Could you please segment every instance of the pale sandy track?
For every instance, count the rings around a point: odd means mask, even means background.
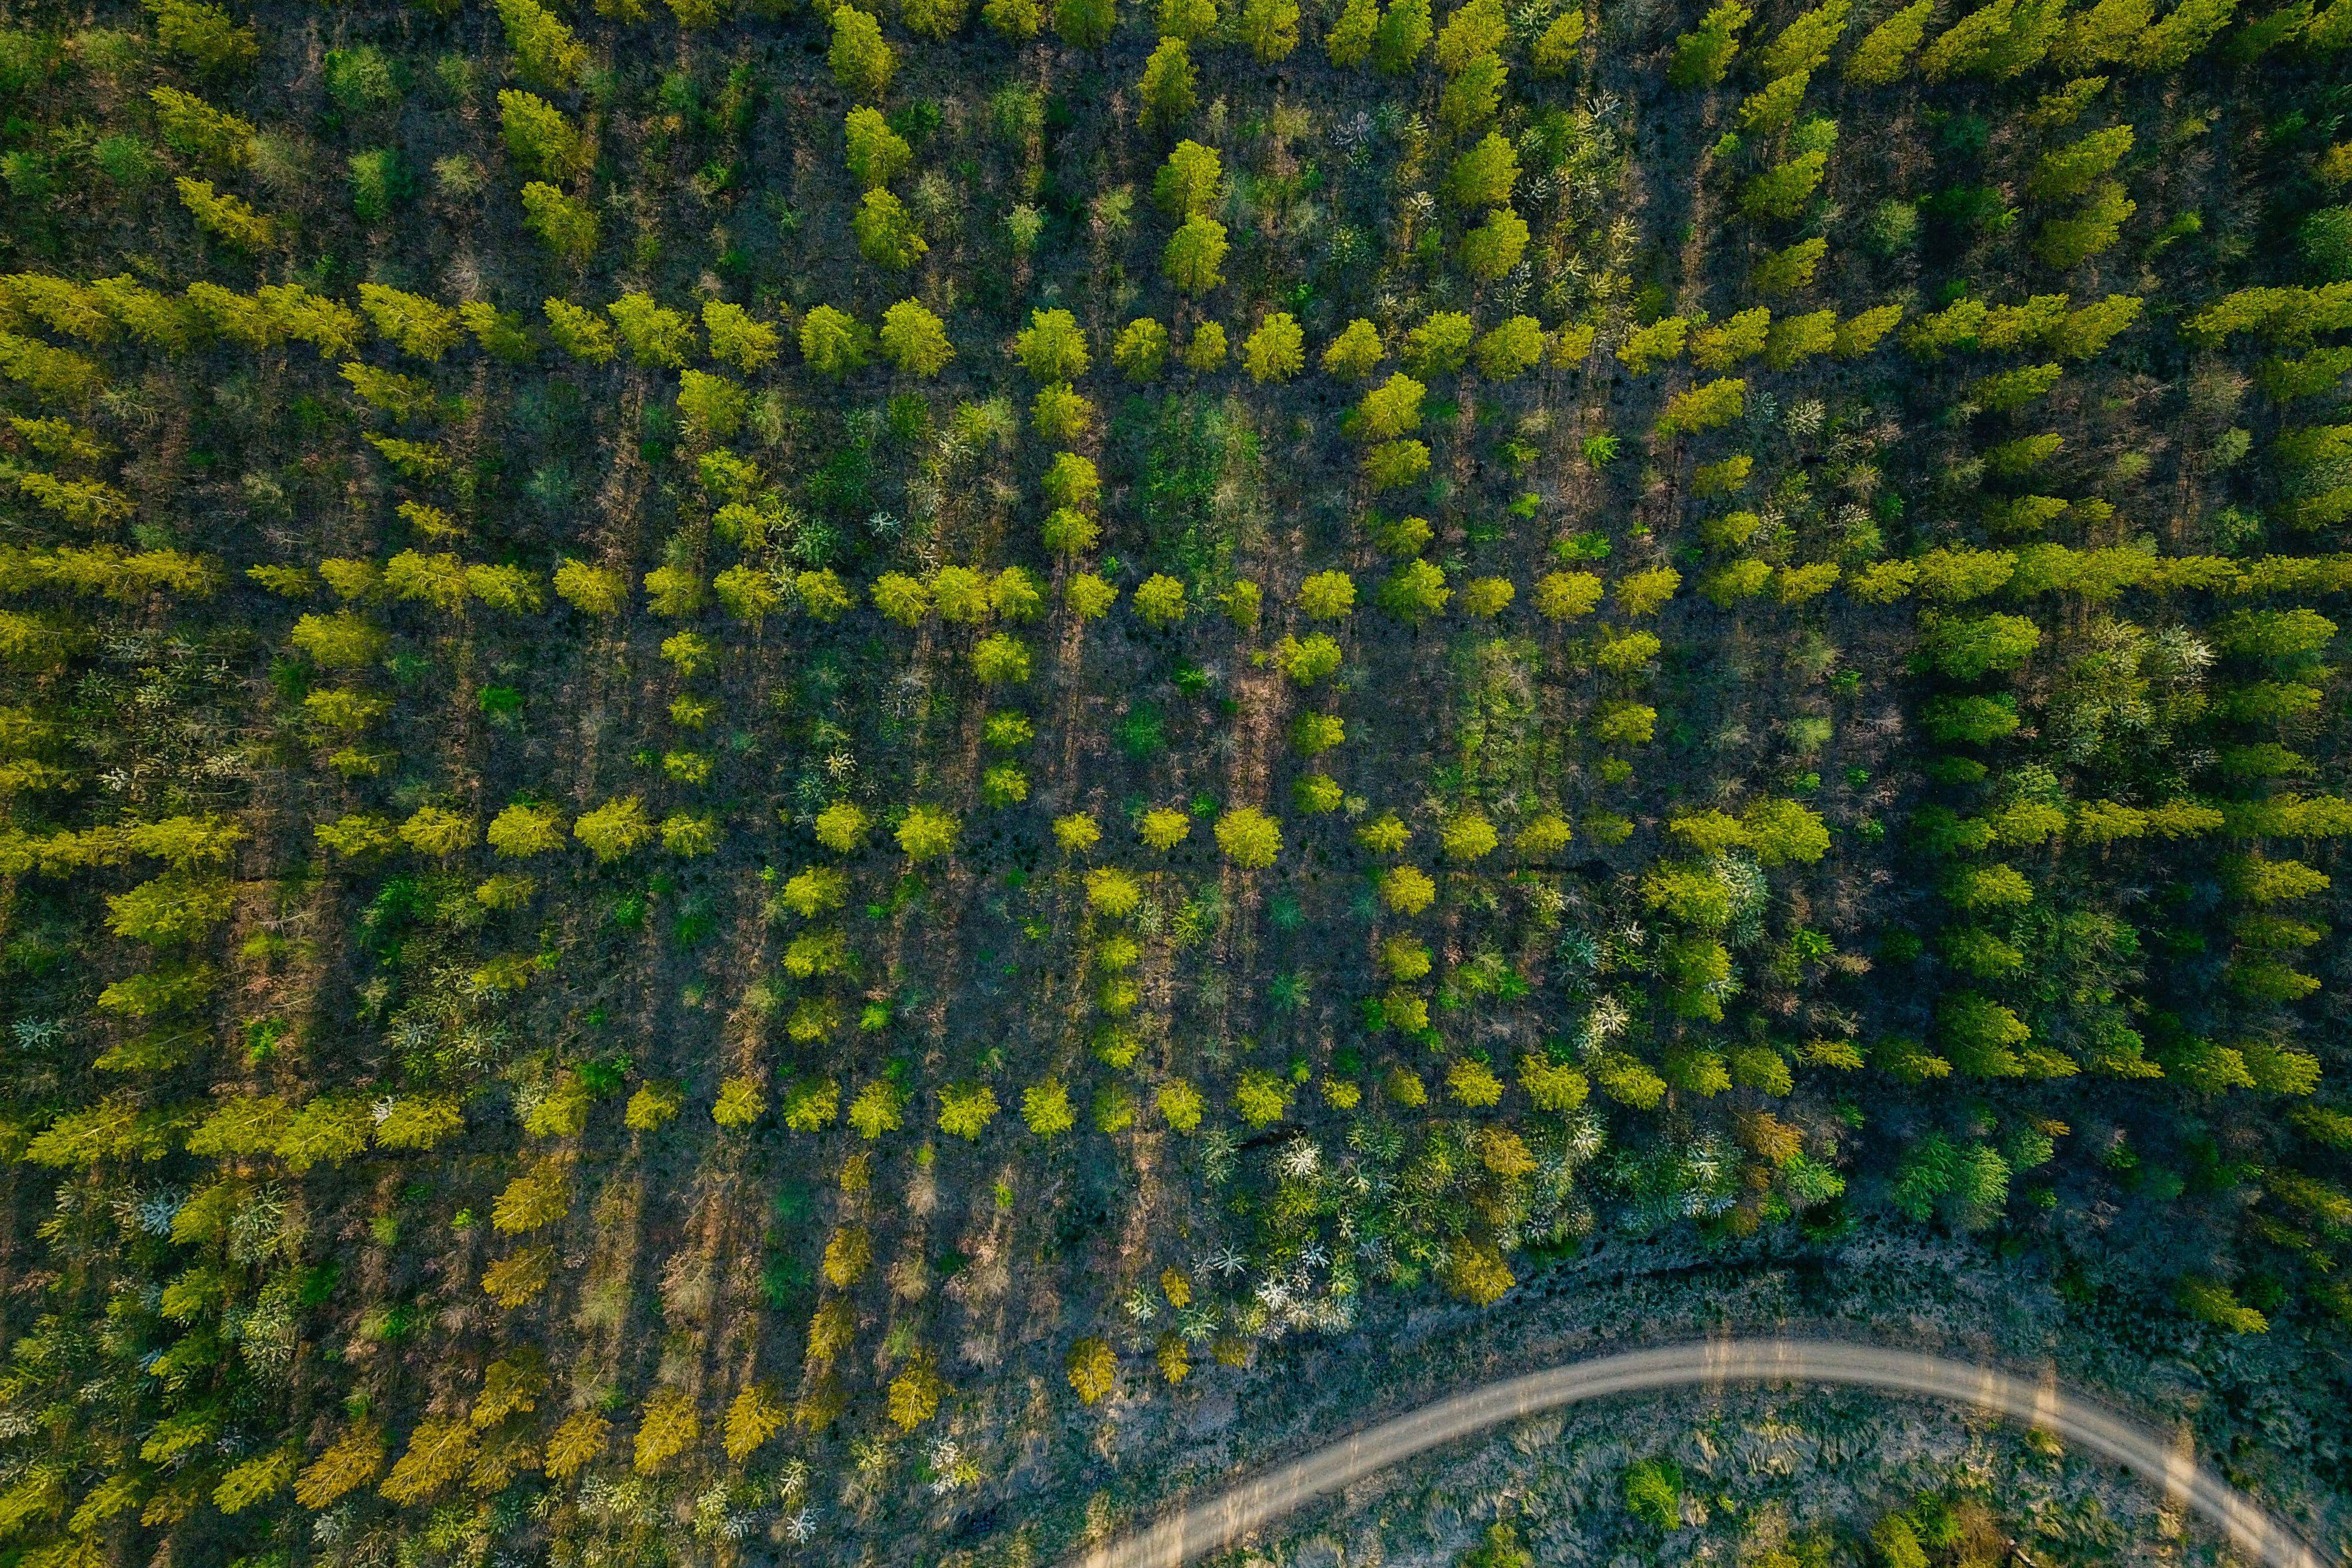
[[[1486,1384],[1351,1435],[1200,1502],[1141,1531],[1073,1557],[1066,1568],[1175,1568],[1236,1540],[1292,1510],[1415,1455],[1525,1416],[1584,1401],[1655,1390],[1747,1384],[1810,1384],[1856,1386],[1967,1405],[2044,1429],[2082,1451],[2124,1466],[2207,1521],[2242,1554],[2273,1568],[2326,1568],[2322,1558],[2267,1511],[2199,1461],[2184,1438],[2161,1434],[2046,1377],[2039,1382],[1925,1353],[1825,1340],[1759,1337],[1696,1342],[1603,1356]]]

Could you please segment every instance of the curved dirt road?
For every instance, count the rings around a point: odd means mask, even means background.
[[[2079,1449],[2124,1466],[2209,1521],[2240,1553],[2273,1568],[2327,1568],[2323,1559],[2271,1513],[2198,1461],[2184,1439],[2177,1442],[2047,1378],[2037,1383],[1984,1367],[1916,1352],[1824,1340],[1729,1337],[1609,1355],[1499,1381],[1447,1397],[1320,1448],[1171,1516],[1147,1530],[1073,1557],[1065,1568],[1175,1568],[1234,1541],[1293,1509],[1411,1457],[1515,1419],[1570,1404],[1642,1391],[1750,1383],[1853,1385],[1969,1405],[2048,1430]]]

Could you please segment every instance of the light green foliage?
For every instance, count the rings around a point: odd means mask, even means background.
[[[827,57],[835,81],[843,90],[864,98],[879,99],[887,91],[897,68],[896,51],[882,37],[878,21],[873,15],[844,4],[834,8],[831,19],[831,43]]]
[[[1512,317],[1480,337],[1473,352],[1480,374],[1489,380],[1507,381],[1530,371],[1542,360],[1546,340],[1539,323],[1532,316]]]
[[[918,231],[913,215],[895,192],[880,188],[866,191],[851,226],[860,252],[869,262],[891,271],[905,271],[928,253],[929,245]]]
[[[1305,333],[1288,312],[1277,312],[1268,316],[1243,344],[1242,364],[1255,382],[1280,383],[1290,380],[1305,367]]]
[[[845,379],[866,367],[871,351],[872,339],[869,329],[846,313],[828,305],[813,308],[803,319],[799,343],[804,361],[818,372],[836,380]]]
[[[845,120],[845,162],[854,180],[868,190],[889,184],[912,165],[913,154],[908,142],[891,129],[879,110],[863,106],[850,110]]]
[[[528,86],[545,90],[562,91],[574,86],[588,65],[587,52],[568,26],[535,0],[496,0],[496,7],[513,57],[517,76]]]
[[[576,130],[561,111],[535,94],[509,89],[498,94],[502,136],[510,155],[526,172],[552,180],[567,179],[579,169],[584,149]]]
[[[1587,20],[1581,6],[1570,5],[1555,16],[1529,47],[1529,60],[1538,76],[1555,77],[1566,74],[1580,59],[1580,47],[1587,34]]]
[[[1861,87],[1882,87],[1898,80],[1908,68],[1936,10],[1936,0],[1915,0],[1874,26],[1857,45],[1848,59],[1844,73],[1848,81]]]
[[[1727,0],[1706,13],[1698,27],[1677,37],[1667,70],[1668,84],[1684,89],[1714,87],[1723,80],[1740,47],[1739,36],[1754,15],[1749,8],[1735,0]]]
[[[1230,248],[1224,225],[1207,216],[1197,214],[1186,219],[1171,237],[1163,253],[1162,270],[1171,284],[1181,292],[1197,296],[1208,292],[1223,282],[1222,267]]]
[[[1376,68],[1384,74],[1398,77],[1412,68],[1427,47],[1433,33],[1431,0],[1388,0],[1374,37],[1372,57]]]
[[[1447,173],[1444,189],[1448,199],[1463,208],[1507,205],[1522,171],[1516,148],[1498,132],[1490,131],[1472,147],[1457,156]]]
[[[1166,129],[1177,125],[1192,113],[1197,103],[1197,71],[1192,60],[1189,46],[1181,37],[1164,37],[1147,60],[1138,89],[1142,121],[1149,127]]]
[[[1519,263],[1528,247],[1529,234],[1528,224],[1509,206],[1494,209],[1483,224],[1465,234],[1461,249],[1464,268],[1472,277],[1484,281],[1496,281],[1508,275]]]
[[[1769,81],[1797,73],[1816,71],[1828,61],[1832,50],[1846,28],[1851,10],[1850,0],[1828,0],[1823,4],[1793,18],[1776,37],[1759,50],[1754,64],[1759,76]]]
[[[1299,0],[1242,0],[1236,28],[1236,35],[1261,64],[1286,59],[1296,49],[1299,40]]]
[[[899,371],[925,378],[936,377],[955,356],[941,319],[917,301],[908,298],[886,308],[877,338],[881,352]]]
[[[2025,184],[2028,194],[2037,200],[2054,201],[2081,195],[2113,169],[2134,146],[2134,128],[2125,125],[2095,131],[2071,143],[2042,153]]]

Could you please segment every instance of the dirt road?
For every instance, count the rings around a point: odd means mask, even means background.
[[[2150,1481],[2212,1524],[2240,1552],[2272,1568],[2326,1568],[2321,1557],[2272,1514],[2197,1460],[2185,1430],[2176,1438],[2158,1433],[2045,1377],[2039,1382],[1918,1352],[1811,1339],[1729,1338],[1623,1353],[1501,1380],[1453,1396],[1339,1440],[1186,1509],[1142,1531],[1071,1558],[1065,1568],[1174,1568],[1231,1542],[1317,1497],[1335,1491],[1390,1465],[1515,1419],[1589,1400],[1662,1389],[1739,1384],[1820,1384],[1857,1386],[1968,1405],[2050,1431],[2080,1450],[2119,1464]]]

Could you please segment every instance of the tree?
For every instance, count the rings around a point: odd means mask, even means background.
[[[495,0],[509,49],[514,53],[516,73],[527,85],[553,92],[574,87],[588,65],[587,52],[567,25],[534,0]]]
[[[634,361],[642,368],[684,369],[696,349],[692,326],[681,313],[662,306],[643,292],[626,293],[606,308]]]
[[[885,1415],[902,1431],[910,1431],[935,1414],[945,1387],[927,1354],[918,1354],[887,1386]]]
[[[1297,0],[1243,0],[1236,28],[1237,36],[1259,62],[1269,63],[1288,57],[1299,42],[1299,7]]]
[[[1055,0],[1055,19],[1056,31],[1065,43],[1075,48],[1096,49],[1108,42],[1116,23],[1115,0]]]
[[[1622,1491],[1627,1510],[1640,1521],[1661,1531],[1673,1531],[1682,1527],[1681,1471],[1673,1459],[1661,1457],[1644,1459],[1629,1467],[1622,1477]]]
[[[1369,319],[1355,318],[1326,349],[1320,361],[1326,373],[1347,380],[1362,380],[1377,367],[1385,351],[1379,329]]]
[[[1728,0],[1707,12],[1697,29],[1677,37],[1666,77],[1670,86],[1685,89],[1715,87],[1724,79],[1740,47],[1738,36],[1752,17],[1752,12],[1736,0]]]
[[[1217,199],[1223,187],[1223,161],[1216,150],[1190,140],[1180,141],[1153,178],[1153,199],[1159,209],[1173,219],[1202,215]]]
[[[1529,59],[1538,76],[1554,77],[1564,75],[1578,62],[1587,30],[1587,20],[1581,6],[1570,5],[1553,17],[1529,48]]]
[[[1186,219],[1171,238],[1163,254],[1162,269],[1171,283],[1181,292],[1193,295],[1204,294],[1223,282],[1222,267],[1229,249],[1225,226],[1206,215],[1196,214]]]
[[[882,352],[898,371],[926,378],[936,377],[955,356],[940,318],[918,302],[910,299],[899,301],[885,309],[878,339]]]
[[[2111,181],[2100,183],[2074,216],[2044,222],[2033,241],[2034,254],[2046,265],[2057,270],[2069,270],[2115,245],[2122,225],[2137,212],[2137,204],[2126,197],[2120,183]]]
[[[1040,382],[1072,382],[1087,373],[1091,360],[1083,330],[1068,310],[1032,310],[1029,326],[1016,335],[1013,350],[1028,373]]]
[[[551,180],[562,180],[575,174],[581,167],[583,151],[578,133],[562,113],[536,94],[506,89],[498,95],[503,139],[509,153],[526,172]]]
[[[1462,312],[1442,311],[1432,314],[1408,333],[1402,357],[1407,367],[1415,376],[1429,377],[1458,371],[1466,361],[1476,337],[1472,318]],[[1391,378],[1391,388],[1398,384],[1397,378]],[[1413,407],[1418,412],[1417,398]]]
[[[873,99],[886,95],[897,68],[897,54],[883,38],[877,19],[870,14],[846,5],[837,6],[831,16],[832,35],[828,61],[836,84],[846,92]]]
[[[1156,379],[1163,371],[1171,341],[1167,329],[1151,318],[1139,318],[1129,323],[1113,345],[1112,361],[1129,381],[1140,383]]]
[[[2134,129],[2127,124],[2100,131],[2042,154],[2026,182],[2026,194],[2038,201],[2063,200],[2082,194],[2119,163],[2134,144]]]
[[[1270,314],[1243,344],[1242,363],[1255,382],[1286,382],[1304,367],[1304,332],[1287,311]]]
[[[1377,0],[1347,0],[1324,41],[1328,58],[1334,67],[1345,69],[1359,66],[1370,57],[1381,26],[1381,10]]]
[[[692,1448],[700,1437],[700,1419],[690,1396],[684,1389],[659,1390],[646,1403],[634,1445],[632,1466],[639,1474],[653,1474]]]
[[[1827,166],[1827,152],[1812,151],[1770,167],[1747,180],[1740,188],[1738,203],[1742,214],[1752,218],[1795,218],[1822,181]]]
[[[812,368],[838,382],[866,368],[874,341],[870,330],[847,313],[830,306],[812,307],[803,319],[799,336],[803,357]]]
[[[1511,207],[1502,205],[1490,213],[1484,224],[1465,234],[1461,244],[1464,269],[1479,281],[1493,281],[1502,278],[1519,264],[1529,238],[1528,225]]]
[[[783,1427],[789,1417],[789,1406],[772,1384],[756,1383],[744,1385],[730,1405],[722,1433],[725,1449],[730,1460],[740,1465]]]
[[[612,863],[651,842],[656,831],[638,796],[620,798],[581,816],[572,825],[573,836],[602,862]]]
[[[1066,1085],[1057,1079],[1049,1079],[1025,1090],[1023,1096],[1022,1112],[1023,1119],[1034,1135],[1049,1138],[1068,1132],[1076,1125],[1076,1118]]]
[[[351,1427],[301,1471],[294,1485],[297,1500],[314,1511],[327,1508],[341,1498],[374,1479],[383,1468],[386,1451],[381,1429],[363,1422]]]
[[[778,357],[780,338],[776,327],[756,319],[741,307],[727,301],[706,300],[701,314],[711,356],[746,373],[755,372],[773,362]]]
[[[204,74],[218,76],[249,68],[258,57],[258,46],[254,28],[236,26],[225,10],[192,0],[160,0],[149,7],[156,15],[156,41],[167,51],[188,57]]]
[[[887,186],[911,165],[914,156],[908,142],[893,130],[878,110],[862,106],[850,110],[845,120],[845,162],[852,175],[864,190]]]
[[[1065,1361],[1068,1382],[1085,1405],[1092,1406],[1117,1388],[1118,1361],[1108,1341],[1090,1336],[1074,1343]]]
[[[1272,865],[1283,847],[1279,821],[1255,807],[1244,806],[1228,809],[1218,820],[1214,831],[1220,850],[1235,864],[1244,869],[1260,869]]]
[[[882,187],[866,191],[852,225],[861,254],[873,264],[895,271],[905,271],[926,254],[929,246],[916,229],[912,215],[897,194]]]
[[[1189,47],[1182,37],[1163,37],[1147,61],[1139,86],[1142,122],[1150,128],[1164,129],[1176,125],[1191,114],[1197,104],[1197,73],[1190,57]]]
[[[938,1120],[940,1132],[974,1142],[998,1113],[999,1103],[992,1091],[983,1084],[965,1083],[949,1085],[941,1091],[941,1105]]]
[[[1446,584],[1443,570],[1432,562],[1417,559],[1402,563],[1383,582],[1378,594],[1381,608],[1411,624],[1418,624],[1442,612],[1452,598],[1453,591]]]
[[[2041,643],[2041,630],[2029,621],[2003,613],[1975,619],[1938,618],[1927,623],[1922,647],[1933,666],[1940,673],[1959,680],[1972,680],[1985,674],[2012,669],[2023,664]]]
[[[1391,0],[1380,20],[1371,52],[1376,68],[1385,75],[1400,76],[1412,69],[1429,43],[1433,31],[1430,0]]]
[[[1458,156],[1449,169],[1444,183],[1444,194],[1454,204],[1466,208],[1507,205],[1522,172],[1516,148],[1500,132],[1489,131],[1480,141]]]

